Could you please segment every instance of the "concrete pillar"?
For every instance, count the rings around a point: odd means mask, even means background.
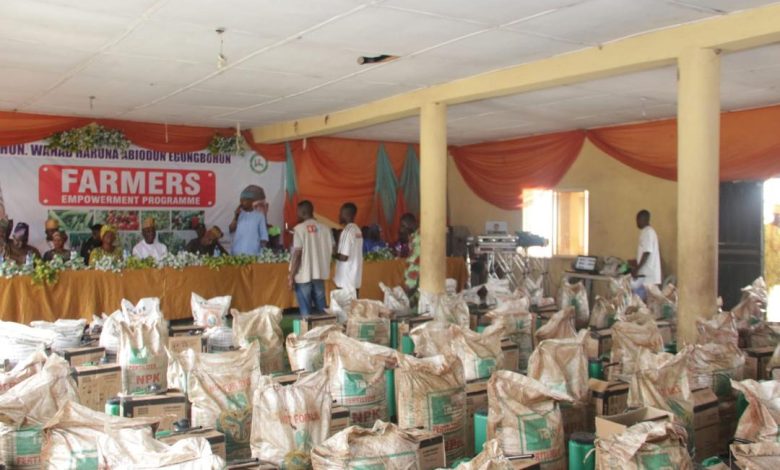
[[[420,123],[420,195],[421,203],[420,224],[421,246],[420,273],[420,291],[432,294],[442,293],[445,287],[446,273],[446,202],[447,180],[447,126],[446,105],[439,103],[427,103],[421,107]]]
[[[684,344],[693,344],[697,337],[696,318],[708,318],[717,312],[716,300],[717,296],[719,204],[719,137],[720,133],[719,52],[711,49],[690,49],[681,54],[678,63],[678,238],[678,260],[677,273],[679,288],[678,319],[678,347]]]

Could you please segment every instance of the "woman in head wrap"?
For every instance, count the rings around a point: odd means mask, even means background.
[[[89,265],[94,265],[96,262],[105,257],[111,257],[117,260],[120,260],[122,255],[119,249],[114,244],[116,240],[117,234],[116,228],[107,224],[102,226],[100,233],[101,245],[90,252]]]
[[[29,253],[34,257],[41,258],[40,252],[34,247],[28,244],[29,238],[29,225],[23,222],[19,222],[16,226],[11,237],[11,241],[7,248],[7,257],[20,265],[25,263]]]
[[[235,212],[234,218],[228,227],[232,236],[231,254],[236,255],[244,254],[249,255],[258,255],[269,239],[265,215],[260,211],[254,209],[255,206],[265,204],[265,194],[263,188],[256,185],[249,185],[242,192],[240,196],[240,203]]]
[[[70,258],[70,251],[64,248],[68,237],[64,230],[59,230],[51,233],[51,243],[53,248],[43,254],[43,261],[49,262],[53,260],[55,256],[59,256],[64,261],[68,261]]]

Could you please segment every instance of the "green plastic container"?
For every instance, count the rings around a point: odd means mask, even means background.
[[[480,409],[475,411],[474,416],[474,449],[476,455],[481,452],[487,436],[487,423],[488,411],[485,409]]]
[[[725,463],[723,460],[718,457],[709,457],[701,462],[701,466],[705,469],[710,467],[714,467],[718,465],[724,465]]]
[[[739,420],[743,414],[748,405],[748,403],[743,393],[741,391],[737,396],[736,404],[737,420]]]
[[[394,380],[395,376],[393,369],[385,369],[386,389],[386,397],[387,401],[388,417],[391,422],[396,422],[396,403],[395,384]]]
[[[455,468],[459,466],[461,464],[470,462],[472,460],[469,458],[459,458],[461,459],[457,459],[451,463],[450,468]]]
[[[664,346],[664,351],[668,353],[675,354],[677,353],[677,346],[676,342],[672,342],[672,343],[665,345]]]
[[[120,399],[117,397],[112,397],[106,401],[104,407],[105,414],[112,416],[120,416]]]
[[[603,364],[601,360],[597,359],[588,359],[588,374],[589,378],[600,380],[604,380],[603,368]]]
[[[401,338],[401,349],[402,353],[407,354],[413,354],[415,349],[414,344],[411,337],[406,335]]]
[[[480,333],[484,332],[484,330],[488,327],[484,325],[478,325],[476,329],[476,332]]]
[[[595,435],[591,433],[581,432],[572,433],[568,443],[568,448],[569,462],[568,466],[569,470],[595,470],[595,452],[592,452],[594,445]]]
[[[390,339],[390,346],[393,350],[398,348],[398,322],[394,319],[392,322],[391,320]]]

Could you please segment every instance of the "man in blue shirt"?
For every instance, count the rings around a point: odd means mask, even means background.
[[[260,211],[254,209],[253,205],[257,202],[265,203],[265,194],[263,188],[256,185],[248,185],[240,194],[240,204],[236,210],[235,215],[229,227],[232,238],[231,255],[258,255],[269,239],[265,215]]]

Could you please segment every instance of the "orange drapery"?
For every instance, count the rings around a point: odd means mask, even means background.
[[[557,184],[578,156],[586,134],[582,131],[572,131],[497,142],[484,143],[451,148],[450,152],[458,169],[468,186],[482,199],[502,209],[513,210],[522,206],[522,190],[533,188],[550,188]]]
[[[293,150],[298,184],[298,196],[300,200],[308,199],[314,203],[316,212],[334,221],[338,221],[338,215],[341,205],[349,200],[358,206],[356,223],[361,226],[376,222],[382,227],[384,240],[388,241],[395,240],[398,220],[403,204],[398,204],[393,224],[388,225],[377,211],[374,196],[377,161],[377,153],[380,142],[338,138],[322,137],[307,140],[306,147],[296,145]],[[408,143],[384,143],[393,171],[397,178],[400,176],[406,156]]]
[[[777,129],[780,121],[780,105],[748,110],[722,113],[720,135],[720,180],[727,181],[753,179],[765,179],[780,174],[780,134]],[[677,167],[677,119],[670,119],[652,122],[608,127],[588,131],[588,137],[598,148],[619,161],[642,172],[665,179],[675,180]]]

